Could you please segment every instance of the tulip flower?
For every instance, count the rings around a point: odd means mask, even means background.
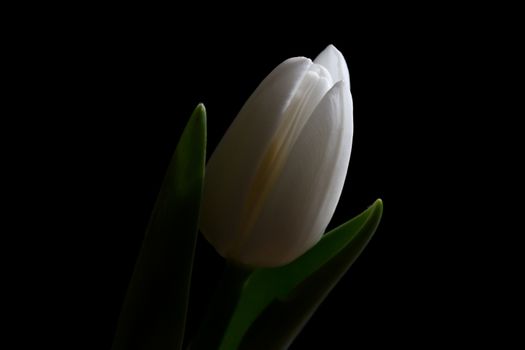
[[[244,105],[207,163],[201,211],[201,230],[206,238],[222,256],[233,263],[251,267],[272,267],[284,265],[296,259],[319,241],[332,217],[341,194],[349,164],[353,132],[353,110],[348,71],[344,56],[331,44],[313,61],[303,57],[290,58],[279,65],[266,77]]]

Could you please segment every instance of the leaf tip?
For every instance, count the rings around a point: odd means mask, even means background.
[[[204,125],[206,122],[206,109],[203,103],[199,103],[192,113],[190,120],[199,124]]]
[[[190,120],[193,124],[197,126],[198,130],[200,130],[202,134],[201,134],[204,140],[204,145],[206,142],[206,133],[207,135],[206,126],[207,120],[206,109],[203,103],[199,103],[192,113]]]
[[[196,113],[197,111],[197,113],[205,115],[206,113],[206,109],[204,103],[202,103],[202,102],[198,104],[195,110]]]
[[[380,217],[382,216],[383,210],[383,202],[381,198],[378,198],[373,204],[372,206],[379,216]]]

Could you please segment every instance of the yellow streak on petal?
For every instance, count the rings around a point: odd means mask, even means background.
[[[297,140],[313,109],[319,101],[326,91],[321,94],[315,89],[319,87],[320,79],[326,79],[319,76],[319,73],[315,71],[309,71],[306,75],[292,100],[284,114],[283,120],[260,162],[254,178],[252,182],[246,198],[241,219],[235,239],[231,246],[226,253],[226,257],[232,258],[236,256],[247,240],[254,225],[261,212],[264,203],[282,170],[295,141]],[[312,94],[320,94],[312,101]],[[305,111],[306,106],[312,110]]]
[[[276,180],[284,164],[283,159],[284,159],[282,150],[285,138],[281,137],[276,137],[269,146],[260,163],[254,179],[253,180],[247,196],[239,229],[234,245],[229,250],[226,256],[235,256],[245,243],[254,224],[261,211],[263,203]]]

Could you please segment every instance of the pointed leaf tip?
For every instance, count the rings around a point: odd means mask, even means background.
[[[204,103],[203,104],[202,102],[198,104],[195,110],[195,111],[199,113],[203,113],[205,116],[206,110]]]

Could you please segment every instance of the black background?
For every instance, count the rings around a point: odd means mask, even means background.
[[[25,183],[30,195],[34,220],[20,220],[20,226],[36,224],[45,228],[30,247],[39,254],[29,266],[36,276],[30,283],[40,291],[37,303],[45,305],[38,318],[58,313],[58,320],[44,336],[70,344],[72,348],[108,349],[149,216],[169,160],[187,120],[198,102],[204,102],[208,113],[208,157],[249,95],[275,66],[290,56],[314,57],[329,44],[333,44],[344,54],[349,65],[354,106],[354,144],[344,192],[329,228],[337,226],[367,208],[377,197],[384,200],[384,216],[376,235],[357,262],[327,298],[291,348],[373,348],[380,345],[425,347],[472,342],[474,333],[480,339],[479,327],[488,308],[480,308],[473,284],[481,272],[472,255],[476,253],[475,232],[466,228],[472,217],[465,209],[465,202],[474,199],[470,173],[463,170],[476,162],[481,152],[475,141],[463,141],[476,133],[468,86],[474,83],[478,66],[462,55],[476,44],[470,30],[455,31],[462,18],[432,16],[427,10],[416,19],[401,8],[364,11],[356,11],[322,22],[309,18],[292,26],[276,26],[290,21],[288,14],[270,16],[253,24],[250,16],[213,22],[197,13],[178,13],[172,18],[123,13],[91,17],[78,23],[75,16],[61,23],[47,22],[44,31],[32,30],[20,59],[25,68],[19,84],[27,84],[35,97],[19,106],[38,111],[23,137],[34,142],[23,161],[31,170]],[[223,269],[223,261],[205,241],[199,237],[188,332],[192,332]],[[52,248],[39,249],[41,243]]]

